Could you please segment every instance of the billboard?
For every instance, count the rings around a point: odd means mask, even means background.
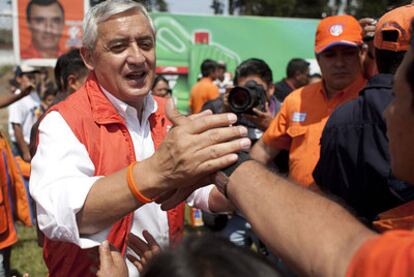
[[[84,0],[51,0],[47,1],[41,0],[13,0],[14,19],[13,38],[15,51],[16,61],[38,66],[53,66],[57,57],[71,48],[81,46],[82,32],[82,24],[85,8]]]
[[[157,32],[156,37],[157,73],[166,75],[173,87],[173,93],[178,101],[178,108],[183,112],[187,112],[189,93],[200,72],[200,66],[203,60],[208,58],[226,63],[228,71],[233,73],[237,65],[243,60],[254,57],[262,59],[268,63],[272,70],[275,82],[285,76],[286,72],[285,68],[289,60],[293,58],[303,58],[315,63],[314,50],[315,31],[319,20],[266,17],[240,16],[217,16],[183,15],[163,13],[151,13]]]

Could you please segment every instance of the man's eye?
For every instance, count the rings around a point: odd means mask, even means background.
[[[153,48],[153,42],[151,41],[144,41],[139,43],[140,48],[144,49],[145,50],[149,50]]]
[[[35,24],[43,24],[45,22],[45,18],[41,17],[36,17],[32,19]]]
[[[54,24],[58,25],[62,23],[62,19],[58,17],[56,17],[52,19],[53,24]]]
[[[111,51],[117,53],[122,52],[124,49],[125,51],[126,45],[122,44],[115,44],[117,45],[112,45],[110,48]]]
[[[335,57],[335,54],[334,53],[330,53],[328,52],[324,54],[324,57],[327,58],[331,58]]]

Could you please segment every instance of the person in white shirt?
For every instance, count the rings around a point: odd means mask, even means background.
[[[36,71],[32,67],[22,66],[16,70],[17,79],[21,87],[31,87],[30,93],[8,107],[9,113],[9,132],[10,138],[14,145],[14,154],[20,156],[24,161],[29,162],[31,158],[29,150],[30,136],[30,132],[32,127],[37,121],[40,115],[36,112],[40,105],[40,99],[36,90],[34,89],[35,85],[35,75]],[[20,89],[14,93],[21,94]]]
[[[44,117],[39,126],[37,139],[38,145],[32,164],[30,191],[37,204],[37,217],[40,230],[45,234],[44,255],[51,276],[90,276],[89,267],[97,264],[89,258],[88,248],[94,248],[109,237],[124,250],[125,243],[120,238],[131,232],[139,236],[144,229],[148,230],[161,245],[167,245],[170,238],[167,210],[186,199],[191,204],[200,208],[213,211],[229,210],[229,203],[214,186],[204,186],[214,182],[215,172],[236,162],[238,157],[236,153],[251,146],[244,127],[230,127],[236,120],[236,114],[213,115],[208,111],[187,119],[168,105],[167,114],[174,126],[156,150],[157,140],[151,134],[163,121],[163,100],[157,100],[149,93],[155,74],[155,30],[152,22],[143,6],[130,0],[108,0],[90,9],[84,20],[84,34],[81,54],[91,74],[82,88],[57,105]],[[139,276],[136,268],[128,263],[129,276]],[[127,158],[123,155],[127,144],[132,153]],[[117,149],[109,154],[105,149]],[[122,166],[115,169],[114,164]],[[115,136],[122,139],[112,140]],[[154,203],[155,198],[161,205]]]

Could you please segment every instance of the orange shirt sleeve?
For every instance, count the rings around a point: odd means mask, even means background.
[[[370,276],[378,277],[379,276],[395,277],[414,276],[414,231],[407,231],[397,230],[387,232],[382,235],[368,241],[362,245],[353,258],[347,272],[347,277]]]
[[[287,101],[282,106],[278,114],[272,121],[269,127],[263,135],[263,142],[267,145],[279,149],[289,149],[290,145],[291,139],[287,132],[289,121],[289,117],[287,109]]]

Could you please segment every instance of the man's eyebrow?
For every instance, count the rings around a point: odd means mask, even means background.
[[[141,40],[146,40],[151,39],[149,40],[154,40],[154,37],[151,35],[143,35],[145,36],[141,36],[136,39]]]
[[[123,43],[127,41],[129,41],[129,39],[127,38],[116,38],[114,39],[113,39],[107,42],[108,45],[110,45],[118,43]]]

